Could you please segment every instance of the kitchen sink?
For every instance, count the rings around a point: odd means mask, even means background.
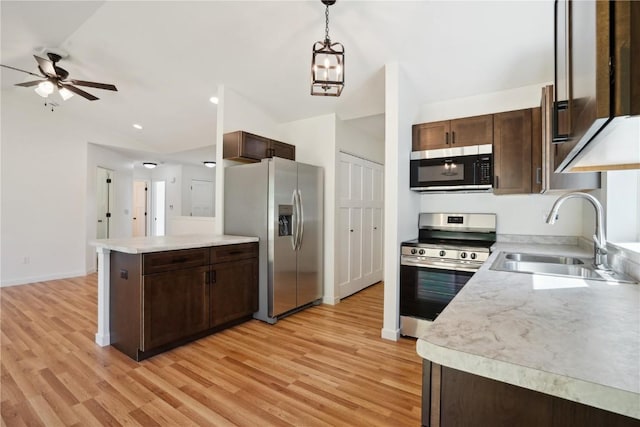
[[[580,264],[584,264],[583,260],[576,258],[561,256],[544,255],[523,253],[507,253],[505,258],[510,261],[515,261],[519,263],[535,263],[556,264],[571,265]]]
[[[591,259],[583,259],[563,256],[559,256],[513,252],[501,252],[490,268],[490,270],[546,275],[580,278],[595,280],[628,283],[635,283],[634,279],[623,274],[612,271],[608,271],[596,270],[591,263]]]

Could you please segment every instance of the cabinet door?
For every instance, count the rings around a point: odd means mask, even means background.
[[[449,147],[450,137],[450,121],[443,121],[419,124],[413,125],[412,130],[413,134],[412,141],[412,151],[420,151],[432,149],[447,148]]]
[[[146,351],[205,330],[209,328],[209,286],[206,279],[209,272],[209,265],[190,269],[177,270],[143,276],[142,293],[142,312],[143,318],[141,351]]]
[[[211,328],[251,315],[258,310],[258,258],[252,258],[226,263],[214,264],[211,271],[210,300],[211,311],[210,322]]]
[[[251,159],[260,160],[267,157],[268,150],[270,141],[266,138],[256,135],[244,132],[244,137],[242,138],[241,149],[241,157]]]
[[[295,147],[296,146],[273,140],[270,140],[270,144],[268,153],[268,157],[278,157],[296,161],[295,160]]]
[[[532,113],[531,109],[527,109],[495,114],[494,117],[494,194],[519,194],[531,192],[531,157]]]
[[[450,143],[452,148],[465,146],[491,144],[493,143],[493,115],[489,115],[478,116],[459,119],[451,120],[450,127],[451,134]]]

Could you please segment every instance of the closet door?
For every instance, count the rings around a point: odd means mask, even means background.
[[[382,208],[383,204],[382,181],[383,166],[354,156],[343,153],[339,153],[339,171],[338,190],[339,194],[338,213],[338,233],[336,253],[338,257],[337,262],[339,293],[340,299],[348,296],[382,279]]]

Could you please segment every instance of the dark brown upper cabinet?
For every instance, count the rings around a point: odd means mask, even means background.
[[[258,162],[264,158],[279,157],[291,160],[295,160],[295,146],[243,131],[237,131],[224,134],[223,139],[223,158],[226,159],[244,162]]]
[[[493,116],[491,114],[487,115],[412,125],[412,151],[419,151],[443,148],[451,148],[474,145],[492,144],[493,138]]]
[[[495,114],[493,115],[494,157],[494,194],[517,194],[530,193],[532,189],[532,109],[519,110]]]
[[[589,1],[555,0],[555,81],[556,93],[555,102],[556,116],[554,120],[554,142],[559,144],[555,160],[557,172],[572,170],[569,166],[592,141],[598,144],[606,138],[607,130],[617,125],[622,117],[640,115],[640,2],[623,0],[611,1]],[[567,112],[564,131],[558,116],[564,108]],[[606,164],[599,170],[607,170]]]

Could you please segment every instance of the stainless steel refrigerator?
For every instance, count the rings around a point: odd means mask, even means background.
[[[264,159],[259,163],[235,166],[225,168],[224,199],[224,234],[259,237],[259,310],[253,317],[274,324],[277,319],[312,304],[320,302],[323,292],[323,169],[318,167],[275,157],[270,159]]]

